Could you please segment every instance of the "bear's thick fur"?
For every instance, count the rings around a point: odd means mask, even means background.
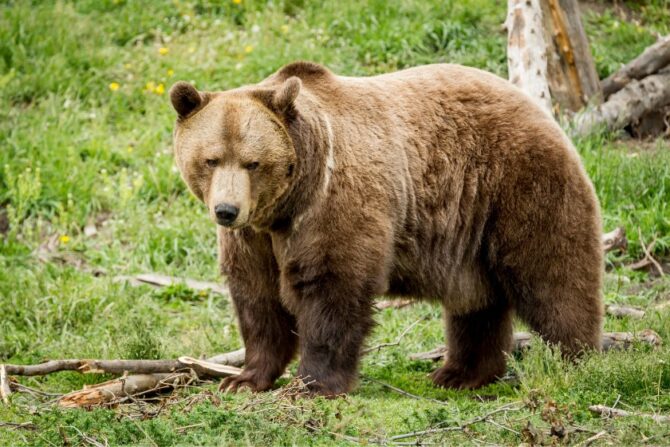
[[[558,125],[524,93],[499,77],[476,69],[453,65],[429,65],[369,78],[339,77],[317,63],[298,62],[287,65],[258,84],[218,93],[201,92],[183,82],[171,89],[171,100],[179,115],[175,131],[175,156],[182,175],[194,193],[205,202],[218,226],[221,270],[227,277],[247,352],[245,373],[222,383],[230,391],[245,385],[253,390],[267,390],[299,350],[299,372],[315,394],[333,395],[349,391],[355,383],[361,348],[373,324],[373,298],[379,295],[408,296],[438,301],[443,305],[449,351],[446,364],[432,374],[435,384],[453,389],[484,386],[503,374],[512,336],[512,317],[516,315],[549,342],[559,344],[568,356],[599,345],[602,319],[601,280],[603,266],[599,204],[575,149]]]

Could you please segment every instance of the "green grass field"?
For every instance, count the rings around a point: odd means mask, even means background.
[[[490,0],[325,1],[291,0],[269,2],[213,0],[136,2],[131,0],[15,1],[0,4],[0,363],[36,363],[48,358],[168,358],[217,354],[242,346],[228,298],[176,287],[160,290],[114,282],[114,276],[150,272],[217,281],[215,231],[202,206],[189,194],[174,167],[170,144],[174,117],[166,92],[175,80],[189,80],[202,89],[224,89],[258,81],[287,62],[297,59],[318,60],[342,75],[368,75],[426,63],[450,61],[472,65],[506,76],[505,35],[500,26],[506,14],[505,2]],[[607,331],[636,331],[650,327],[667,341],[663,348],[636,345],[629,351],[589,355],[577,364],[566,363],[538,340],[526,355],[511,360],[506,380],[472,393],[434,389],[426,376],[436,364],[408,359],[410,353],[429,350],[443,343],[441,309],[424,304],[380,311],[369,345],[394,341],[410,324],[422,318],[398,344],[365,356],[359,389],[344,399],[287,399],[275,393],[229,395],[217,394],[215,384],[183,390],[155,417],[137,418],[138,406],[91,410],[63,410],[30,395],[13,393],[9,407],[0,405],[0,445],[146,445],[328,445],[374,442],[413,431],[456,426],[508,404],[520,405],[464,429],[396,440],[410,445],[435,444],[470,445],[577,444],[604,430],[594,445],[670,445],[670,427],[644,418],[602,419],[588,412],[588,405],[602,404],[636,412],[670,414],[670,306],[658,311],[656,304],[670,299],[670,280],[625,268],[643,255],[640,237],[648,246],[654,239],[653,255],[667,261],[670,250],[670,144],[663,140],[642,143],[597,134],[575,142],[601,199],[605,230],[624,225],[631,239],[628,253],[608,255],[605,302],[634,305],[647,310],[643,320],[607,318]],[[604,77],[670,29],[670,1],[649,0],[621,3],[632,15],[625,21],[607,2],[597,1],[604,13],[583,12],[599,74]],[[65,393],[109,377],[60,373],[40,378],[21,378],[22,384],[51,393]],[[88,237],[83,230],[94,225],[98,233]],[[401,394],[382,384],[401,389],[419,398]]]

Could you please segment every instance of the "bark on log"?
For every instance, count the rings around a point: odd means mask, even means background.
[[[620,90],[626,85],[633,80],[638,80],[650,75],[656,73],[664,67],[670,64],[670,35],[661,38],[654,44],[648,47],[637,57],[624,66],[618,71],[601,82],[604,97],[606,98]]]
[[[586,135],[599,128],[605,128],[611,130],[618,130],[633,122],[637,121],[647,112],[661,108],[670,103],[670,68],[666,68],[657,74],[651,75],[639,80],[632,81],[619,91],[611,96],[608,101],[593,109],[587,110],[577,116],[574,121],[574,130],[577,135]]]
[[[637,334],[625,332],[612,332],[603,334],[601,349],[605,351],[619,349],[627,349],[635,342],[639,342],[646,343],[652,346],[658,346],[662,344],[662,339],[658,334],[650,329],[646,329]],[[412,360],[432,360],[436,361],[444,358],[447,352],[447,347],[442,346],[427,352],[412,354],[408,357]],[[513,345],[512,349],[514,353],[522,352],[530,347],[532,338],[532,334],[525,332],[519,332],[514,334]]]
[[[593,99],[599,99],[601,95],[599,80],[592,57],[589,44],[581,22],[578,0],[545,0],[540,2],[542,8],[543,28],[546,40],[550,44],[547,49],[547,69],[549,88],[552,98],[561,108],[576,111],[581,109]]]
[[[670,416],[664,415],[659,415],[644,413],[631,412],[615,408],[602,405],[593,405],[589,406],[589,410],[594,413],[600,415],[604,417],[640,417],[653,419],[655,422],[662,423],[670,423]]]
[[[542,14],[539,0],[508,0],[508,14],[505,24],[508,31],[508,41],[507,52],[509,80],[515,85],[523,90],[551,115],[552,109],[551,97],[547,80],[547,44],[543,30]]]

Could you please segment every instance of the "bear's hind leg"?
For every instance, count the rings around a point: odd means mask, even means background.
[[[519,300],[515,305],[518,316],[524,321],[547,342],[554,345],[559,345],[563,353],[569,358],[573,358],[586,349],[600,349],[602,328],[602,306],[597,282],[588,285],[580,289],[570,287],[569,280],[552,287],[543,281],[529,289],[535,298],[531,300]]]
[[[445,365],[433,372],[431,378],[436,385],[446,388],[463,389],[471,389],[480,387],[492,382],[504,374],[506,363],[506,354],[510,351],[512,339],[512,312],[506,302],[500,302],[485,309],[463,315],[454,315],[446,314],[448,355]]]

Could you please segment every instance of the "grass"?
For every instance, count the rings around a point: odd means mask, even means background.
[[[0,5],[0,361],[20,364],[61,357],[158,358],[219,353],[241,346],[229,299],[176,287],[160,291],[113,282],[113,276],[151,271],[206,280],[217,280],[215,234],[202,206],[190,196],[173,166],[170,137],[174,116],[164,92],[177,79],[193,80],[200,88],[223,89],[259,80],[290,60],[303,58],[322,62],[343,75],[366,75],[429,62],[448,61],[477,66],[506,76],[504,5],[491,0],[368,2],[342,1],[167,1],[145,2],[84,0],[75,2],[8,1]],[[127,416],[126,410],[67,411],[39,405],[22,395],[13,395],[11,405],[0,407],[0,445],[85,445],[85,435],[112,445],[333,445],[345,443],[343,435],[366,439],[461,423],[511,402],[524,401],[525,407],[489,422],[427,438],[430,442],[471,445],[488,442],[507,445],[553,442],[547,433],[551,423],[587,429],[558,442],[575,443],[605,429],[608,435],[600,441],[622,445],[670,443],[670,429],[641,418],[602,420],[588,413],[590,404],[607,404],[642,412],[670,413],[670,348],[633,347],[632,351],[592,355],[576,365],[567,364],[541,342],[509,364],[510,379],[471,393],[434,389],[425,377],[436,365],[407,359],[409,353],[432,349],[443,341],[440,310],[423,303],[408,309],[380,311],[370,345],[392,341],[414,321],[428,316],[399,343],[364,358],[360,387],[346,399],[285,401],[272,394],[227,396],[212,392],[215,385],[177,393],[182,402],[169,407],[158,417],[138,421]],[[642,254],[638,231],[647,245],[655,238],[654,253],[659,259],[670,253],[670,148],[667,142],[621,142],[610,135],[595,135],[575,142],[600,197],[606,229],[624,224],[632,242],[626,255],[609,255],[605,301],[640,306],[649,310],[643,320],[607,318],[606,330],[633,331],[649,327],[670,341],[670,310],[651,310],[657,301],[670,299],[670,282],[622,267]],[[635,21],[622,19],[616,12],[583,15],[600,76],[606,76],[654,40],[654,33],[668,33],[668,0],[627,3]],[[66,392],[106,378],[62,373],[21,381],[49,392]],[[397,394],[377,382],[382,382],[443,403]],[[6,423],[32,422],[36,430],[12,429]],[[85,227],[96,226],[96,236],[85,236]]]

